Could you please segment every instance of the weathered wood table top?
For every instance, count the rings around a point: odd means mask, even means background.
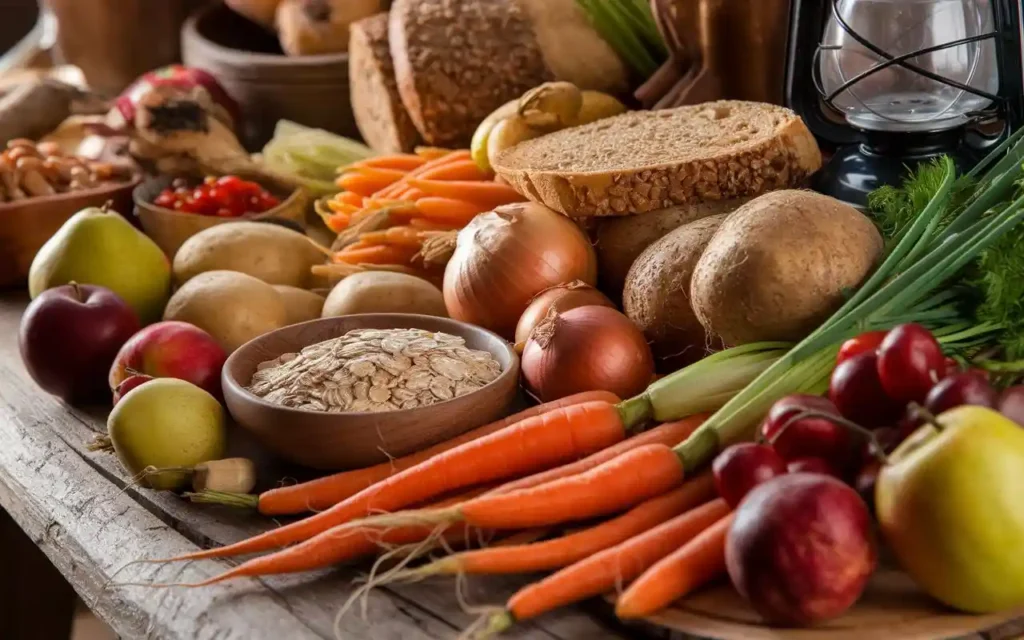
[[[317,574],[242,581],[204,589],[160,589],[114,585],[123,582],[194,582],[214,575],[229,566],[225,561],[209,561],[169,565],[136,564],[116,573],[130,560],[167,557],[210,546],[230,543],[275,525],[263,519],[226,508],[189,504],[173,495],[126,487],[126,475],[112,454],[89,452],[87,446],[96,434],[105,432],[105,409],[71,409],[35,386],[22,365],[17,346],[18,323],[27,300],[24,294],[0,294],[0,504],[61,572],[88,605],[122,637],[194,640],[295,640],[327,638],[416,640],[454,638],[475,619],[458,605],[454,581],[441,580],[377,589],[370,594],[365,619],[357,609],[340,620],[338,637],[334,631],[336,613],[356,587],[353,580],[366,572],[367,566],[342,567]],[[508,638],[595,640],[643,636],[640,630],[620,627],[600,614],[600,606],[589,609],[570,609],[522,626]],[[270,485],[287,475],[300,476],[302,471],[280,467],[235,429],[230,453],[260,459],[261,479]],[[467,583],[467,600],[474,605],[500,604],[521,582],[489,579]]]

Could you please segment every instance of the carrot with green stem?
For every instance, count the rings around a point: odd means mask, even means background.
[[[722,499],[716,499],[661,524],[620,544],[588,557],[520,590],[507,601],[503,611],[488,615],[483,635],[490,635],[506,631],[516,622],[524,621],[564,606],[612,591],[618,586],[630,582],[656,563],[717,522],[729,513],[729,507]]]
[[[726,572],[725,553],[726,538],[734,516],[730,513],[645,571],[622,595],[616,603],[616,615],[622,619],[635,619],[653,614]]]
[[[614,405],[602,402],[591,402],[558,409],[517,423],[490,435],[459,446],[385,480],[316,515],[226,547],[202,551],[178,559],[193,559],[230,556],[264,551],[303,540],[330,529],[377,512],[394,512],[458,489],[492,481],[516,479],[563,465],[614,445],[642,427],[651,418],[666,420],[716,408],[730,390],[741,388],[770,364],[787,345],[776,343],[762,343],[733,348],[714,355],[656,382],[642,394]],[[662,450],[660,470],[679,479],[685,466],[687,472],[695,470],[678,458],[673,470]],[[591,487],[593,493],[600,494],[606,486],[619,484],[619,478],[604,478],[605,484]],[[588,509],[598,506],[603,510],[611,505],[594,505],[592,496],[588,496]],[[452,513],[434,512],[443,523]],[[616,500],[622,497],[620,492],[615,492]]]
[[[228,546],[188,554],[174,559],[179,560],[221,557],[260,552],[308,539],[329,529],[378,512],[393,512],[463,488],[527,475],[573,461],[621,441],[643,423],[643,416],[633,412],[634,405],[624,403],[616,405],[598,401],[562,407],[521,421],[494,433],[458,446],[384,480],[320,513]]]
[[[322,511],[400,472],[413,467],[447,451],[502,430],[521,421],[564,407],[587,402],[600,401],[611,403],[619,402],[619,398],[608,391],[587,391],[546,403],[533,406],[504,418],[476,428],[465,433],[417,452],[369,467],[338,473],[302,483],[271,489],[258,495],[206,492],[190,495],[193,501],[228,505],[253,509],[266,516],[294,515],[310,511]]]
[[[416,580],[436,575],[529,573],[557,569],[573,564],[643,533],[655,526],[711,500],[715,497],[714,481],[706,472],[672,491],[649,499],[621,515],[591,527],[554,539],[528,544],[470,550],[445,557],[420,567],[392,575],[393,580],[411,579]]]

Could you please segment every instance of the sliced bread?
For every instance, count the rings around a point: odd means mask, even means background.
[[[380,153],[410,152],[420,141],[420,136],[401,100],[388,44],[388,15],[386,12],[352,23],[349,50],[349,75],[351,100],[356,123],[363,138],[370,147]]]
[[[735,101],[721,101],[664,110],[632,112],[543,136],[517,145],[497,156],[494,171],[526,197],[570,216],[599,216],[646,212],[699,201],[754,196],[776,189],[797,186],[821,166],[821,155],[814,138],[801,119],[789,109],[762,103]]]
[[[527,15],[515,0],[395,0],[390,13],[389,40],[399,92],[403,102],[417,129],[427,143],[440,146],[467,146],[477,125],[495,109],[537,85],[554,78],[546,65]]]

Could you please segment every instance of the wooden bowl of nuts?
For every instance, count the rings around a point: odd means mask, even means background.
[[[49,143],[36,144],[28,140],[12,140],[0,155],[0,286],[6,287],[22,284],[26,279],[34,256],[46,241],[73,215],[82,209],[110,202],[112,209],[130,218],[132,190],[138,182],[138,176],[128,167],[63,155],[57,145]]]
[[[149,180],[139,185],[134,192],[135,211],[139,218],[143,229],[172,260],[179,247],[193,235],[208,228],[227,222],[242,220],[255,220],[264,221],[276,219],[289,221],[305,228],[309,198],[303,189],[286,191],[277,186],[260,186],[278,202],[273,206],[257,213],[232,212],[228,215],[182,211],[158,205],[160,194],[166,190],[191,192],[206,181],[182,178],[173,178],[165,176]]]
[[[222,383],[226,404],[233,418],[283,459],[317,469],[332,470],[359,468],[418,451],[502,417],[516,397],[520,362],[512,346],[491,331],[452,319],[411,314],[359,314],[321,319],[285,327],[251,340],[231,354],[223,368]]]

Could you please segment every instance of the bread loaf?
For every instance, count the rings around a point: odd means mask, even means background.
[[[494,110],[543,82],[557,79],[569,81],[582,88],[618,93],[627,89],[627,70],[607,43],[595,32],[574,0],[394,0],[390,16],[389,41],[400,97],[418,131],[428,144],[442,146],[467,146],[477,125]]]
[[[388,13],[382,13],[353,23],[349,48],[349,73],[351,100],[356,123],[363,138],[369,146],[379,153],[409,152],[420,142],[420,137],[400,98],[388,43]]]
[[[570,216],[599,216],[646,212],[701,201],[754,196],[777,189],[799,185],[821,166],[821,156],[815,140],[801,119],[788,109],[763,103],[736,101],[720,101],[665,110],[632,112],[543,136],[514,146],[495,157],[494,168],[501,177],[528,198]]]

